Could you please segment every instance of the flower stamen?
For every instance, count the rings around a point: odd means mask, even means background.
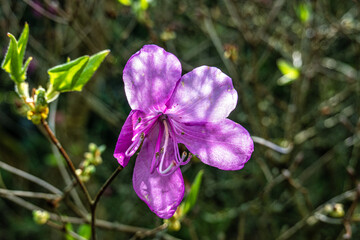
[[[145,134],[142,132],[140,136],[141,137],[139,137],[135,140],[133,142],[127,150],[126,149],[125,156],[127,157],[131,157],[138,149],[141,145],[145,137]]]
[[[158,138],[156,143],[155,152],[152,160],[150,169],[150,173],[153,173],[156,166],[157,161],[160,155],[160,149],[161,141],[163,136],[164,130],[161,125],[160,123],[159,130]]]
[[[164,161],[169,140],[169,131],[168,126],[166,122],[166,120],[163,120],[164,127],[165,133],[165,137],[164,144],[162,148],[163,151],[160,162],[159,167],[158,169],[160,174],[165,174],[172,168],[172,164],[164,171],[162,170],[163,168]]]

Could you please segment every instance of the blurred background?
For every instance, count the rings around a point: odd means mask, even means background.
[[[18,37],[26,21],[30,26],[30,36],[26,56],[34,58],[28,72],[29,87],[46,86],[48,68],[72,59],[110,48],[111,53],[81,93],[65,93],[49,107],[57,135],[77,167],[81,163],[90,142],[106,146],[102,163],[86,184],[93,195],[116,168],[118,163],[112,156],[119,132],[130,110],[123,87],[122,70],[128,58],[145,44],[155,43],[180,58],[184,73],[202,65],[216,66],[230,76],[239,95],[238,106],[229,117],[244,126],[259,141],[267,140],[284,148],[285,154],[256,143],[252,158],[241,171],[225,172],[194,161],[182,168],[185,181],[190,186],[199,170],[204,170],[203,180],[196,205],[181,223],[181,230],[166,232],[178,239],[299,239],[360,239],[359,189],[356,195],[359,178],[360,138],[360,88],[359,77],[360,49],[360,2],[356,0],[299,0],[295,1],[275,0],[198,0],[171,1],[167,0],[63,0],[21,0],[14,1],[0,0],[0,47],[2,60],[10,40],[6,35],[8,31]],[[0,161],[42,178],[61,189],[66,187],[53,150],[42,130],[26,119],[21,102],[14,91],[13,83],[4,71],[0,71]],[[131,161],[106,191],[97,209],[97,216],[108,221],[153,229],[162,223],[135,194],[132,187],[132,171],[135,161]],[[0,198],[0,239],[65,239],[61,232],[47,226],[40,226],[34,222],[30,211],[4,198]],[[8,189],[34,191],[45,190],[0,168],[0,187]],[[110,230],[98,229],[99,239],[130,239],[133,234]],[[46,201],[27,199],[31,203],[53,211]],[[72,214],[61,205],[56,209],[61,214]]]

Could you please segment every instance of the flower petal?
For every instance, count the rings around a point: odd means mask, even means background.
[[[154,171],[150,174],[151,161],[155,153],[155,148],[159,127],[157,125],[145,140],[136,161],[133,176],[133,186],[136,193],[149,207],[158,217],[166,219],[172,217],[182,200],[184,195],[184,181],[180,169],[178,169],[172,174],[165,176],[158,173],[158,171]],[[174,158],[174,153],[173,148],[168,148],[166,157],[167,161],[166,166],[168,166],[170,161]]]
[[[134,127],[135,125],[138,121],[139,117],[143,117],[144,113],[140,111],[136,110],[132,110],[126,120],[122,128],[119,136],[117,142],[113,156],[115,157],[121,166],[125,167],[128,163],[130,159],[130,155],[129,157],[125,156],[125,153],[129,147],[130,147],[133,142],[132,139],[135,134]]]
[[[233,86],[231,78],[226,75],[217,68],[213,67],[201,66],[184,75],[175,90],[173,95],[167,104],[168,108],[166,113],[171,115],[175,118],[182,122],[213,122],[225,119],[236,106],[238,96],[236,91]]]
[[[161,111],[165,109],[165,105],[172,93],[175,87],[177,82],[181,77],[181,71],[182,71],[180,62],[174,55],[155,45],[146,45],[128,60],[123,72],[123,78],[125,86],[125,90],[128,101],[132,109],[143,110],[146,114],[150,111]]]
[[[180,123],[173,121],[173,125],[178,133],[177,140],[185,145],[189,151],[199,157],[201,161],[208,165],[216,167],[223,170],[238,170],[243,168],[245,164],[250,158],[254,148],[253,142],[247,130],[240,125],[228,119],[226,119],[219,122],[213,123]]]

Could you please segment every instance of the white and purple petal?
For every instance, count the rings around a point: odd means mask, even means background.
[[[155,45],[146,45],[132,56],[128,61],[123,72],[123,77],[126,95],[130,106],[133,110],[141,110],[146,113],[157,111],[164,111],[166,103],[170,97],[178,81],[181,77],[181,72],[182,70],[180,62],[173,54],[167,52],[162,48]]]
[[[154,171],[150,172],[153,158],[155,154],[156,145],[159,131],[159,123],[153,129],[145,140],[136,161],[133,176],[133,187],[139,198],[143,200],[155,214],[161,218],[167,219],[173,215],[183,199],[184,193],[184,183],[181,171],[179,168],[171,174],[167,175],[160,174],[158,171]],[[172,148],[168,148],[165,154],[165,166],[169,166],[173,160],[175,154]]]
[[[125,168],[129,161],[131,156],[126,156],[126,152],[133,143],[132,139],[136,133],[135,128],[136,124],[138,123],[138,119],[144,117],[144,113],[138,110],[132,110],[126,120],[121,130],[118,138],[113,156],[117,159],[118,163]]]
[[[233,86],[231,78],[219,70],[218,68],[205,66],[201,66],[184,75],[178,84],[171,98],[167,104],[168,108],[165,114],[168,114],[182,122],[213,122],[225,119],[236,106],[238,96],[236,91]]]
[[[180,123],[173,120],[173,125],[179,135],[177,137],[178,142],[182,143],[187,147],[190,152],[199,157],[202,162],[211,166],[224,170],[238,170],[243,168],[245,164],[250,158],[254,148],[253,142],[247,130],[240,125],[228,119],[217,122],[201,123]]]

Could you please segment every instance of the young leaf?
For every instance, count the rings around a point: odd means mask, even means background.
[[[196,176],[194,181],[192,185],[189,193],[185,200],[181,205],[181,213],[183,216],[195,205],[198,195],[199,189],[200,187],[203,174],[203,170],[200,170]]]
[[[74,60],[61,65],[56,66],[48,70],[49,77],[50,83],[55,91],[64,92],[68,91],[72,91],[75,84],[81,73],[85,67],[87,62],[89,61],[89,56],[84,56]]]
[[[26,79],[26,72],[30,62],[32,59],[30,57],[23,67],[23,60],[28,39],[29,35],[29,28],[27,23],[26,23],[23,31],[18,42],[12,34],[8,33],[10,40],[9,46],[4,59],[1,66],[8,74],[9,72],[10,77],[16,84],[20,84],[22,82]]]
[[[83,87],[89,80],[98,68],[102,62],[109,53],[109,50],[104,50],[90,57],[86,56],[81,57],[72,61],[69,61],[64,64],[56,66],[48,70],[49,78],[50,83],[46,95],[48,102],[55,100],[58,96],[60,92],[75,91],[81,91]]]
[[[27,23],[26,22],[22,33],[18,41],[18,50],[19,58],[21,62],[21,64],[24,58],[26,48],[29,36],[29,27]]]
[[[89,80],[91,78],[102,62],[109,53],[111,51],[107,50],[105,50],[93,55],[92,55],[86,65],[81,74],[73,87],[72,91],[81,91],[83,87]]]
[[[1,67],[9,74],[11,78],[14,82],[19,83],[21,82],[20,71],[19,57],[17,48],[18,48],[17,42],[15,38],[12,34],[8,33],[10,40],[9,46],[3,62]]]
[[[78,235],[79,235],[86,239],[90,239],[91,235],[91,226],[88,224],[84,224],[80,226],[78,230]]]

